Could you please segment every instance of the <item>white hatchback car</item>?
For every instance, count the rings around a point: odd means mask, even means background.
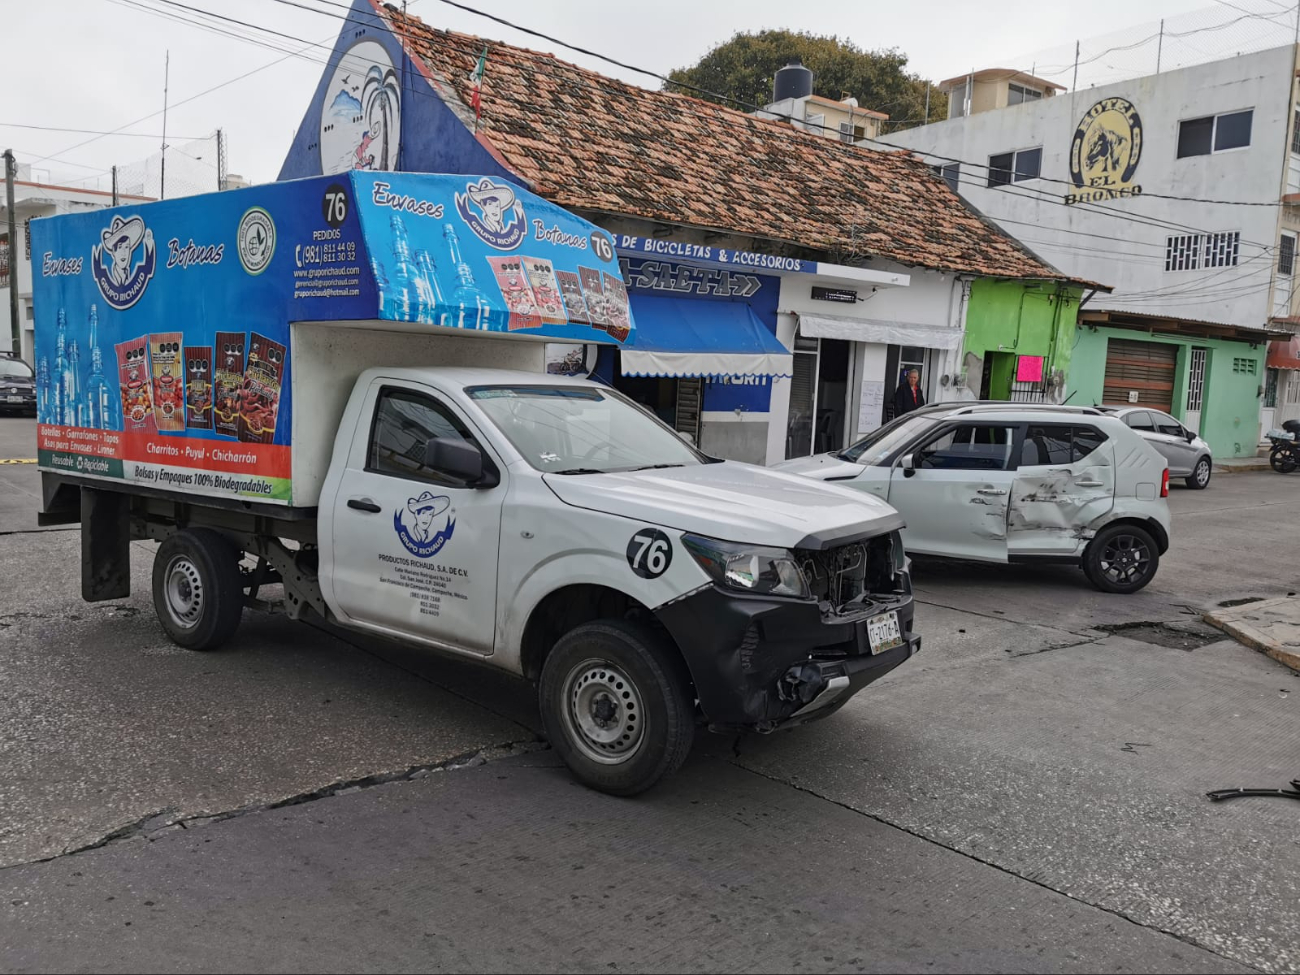
[[[947,403],[904,414],[844,450],[776,464],[778,469],[856,488],[885,499],[905,517],[904,543],[908,553],[993,562],[1062,562],[1079,564],[1093,585],[1105,592],[1133,593],[1150,583],[1169,544],[1168,469],[1165,457],[1123,422],[1095,408],[999,403]]]

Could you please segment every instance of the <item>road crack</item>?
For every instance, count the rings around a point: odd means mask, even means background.
[[[1110,915],[1140,928],[1168,936],[1182,943],[1217,957],[1262,973],[1266,971],[1247,961],[1227,955],[1178,932],[1155,924],[1146,923],[1117,909],[1093,902],[1053,886],[1034,871],[1024,874],[884,818],[799,784],[744,765],[739,762],[740,742],[736,741],[734,751],[736,759],[722,759],[734,767],[779,785],[785,786],[858,815],[989,868],[1034,885],[1049,892]]]

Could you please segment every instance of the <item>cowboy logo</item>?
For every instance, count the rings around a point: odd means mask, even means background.
[[[1081,119],[1074,135],[1070,153],[1070,177],[1078,191],[1067,195],[1066,204],[1121,198],[1141,194],[1141,187],[1133,184],[1133,178],[1141,155],[1143,134],[1141,118],[1132,103],[1123,98],[1113,97],[1097,102]]]
[[[420,496],[409,499],[404,507],[399,507],[394,514],[394,527],[403,546],[410,552],[420,558],[428,558],[438,553],[451,538],[455,527],[455,516],[450,514],[440,529],[435,529],[435,524],[439,516],[446,512],[451,503],[449,497],[434,495],[426,490]]]
[[[478,237],[490,246],[499,250],[512,250],[521,243],[526,233],[527,224],[522,203],[518,199],[514,189],[508,185],[494,183],[485,176],[477,183],[467,183],[465,193],[455,195],[456,208],[462,219]]]
[[[121,310],[131,307],[141,298],[156,268],[156,252],[152,233],[138,215],[127,218],[115,215],[109,228],[101,231],[101,242],[92,248],[92,271],[100,292],[111,307]],[[137,250],[143,248],[138,260],[134,260]]]

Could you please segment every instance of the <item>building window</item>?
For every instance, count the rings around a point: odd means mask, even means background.
[[[1013,105],[1020,104],[1027,101],[1037,100],[1042,98],[1042,92],[1013,83],[1009,85],[1008,96],[1008,106]]]
[[[1278,271],[1280,275],[1290,276],[1293,271],[1295,252],[1295,235],[1282,234],[1279,242],[1278,263]]]
[[[1041,147],[997,154],[989,157],[988,188],[1007,185],[1013,181],[1021,181],[1040,177],[1042,148]]]
[[[1200,249],[1201,235],[1197,234],[1167,237],[1166,261],[1165,270],[1171,271],[1197,270],[1200,266]]]
[[[1206,234],[1204,238],[1204,268],[1230,267],[1238,265],[1240,232],[1224,232],[1218,233]]]
[[[965,98],[966,88],[963,84],[962,86],[950,89],[948,93],[949,101],[949,118],[957,118],[965,116]]]
[[[1233,373],[1255,375],[1257,367],[1255,359],[1237,357],[1233,359]]]
[[[1183,158],[1250,146],[1253,109],[1238,112],[1187,120],[1180,122],[1177,152],[1177,158]]]
[[[1239,256],[1240,232],[1221,232],[1207,234],[1175,235],[1166,238],[1166,271],[1179,271],[1238,266]]]
[[[865,128],[862,126],[856,126],[849,122],[841,122],[839,125],[840,141],[847,143],[855,143],[862,140],[865,136]]]
[[[821,135],[825,127],[825,113],[819,114],[805,114],[805,129],[814,133],[814,134]]]
[[[1265,408],[1277,408],[1278,402],[1279,369],[1266,369],[1265,377],[1266,376],[1264,400],[1263,404]]]
[[[1294,153],[1300,153],[1300,110],[1294,111],[1294,118],[1291,145],[1291,151]]]
[[[937,175],[942,177],[952,192],[959,193],[960,173],[960,163],[952,163],[932,166],[931,169]]]

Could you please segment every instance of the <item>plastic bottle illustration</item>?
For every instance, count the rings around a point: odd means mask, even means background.
[[[84,426],[83,407],[81,396],[79,373],[80,365],[80,353],[77,342],[73,341],[68,347],[67,354],[66,386],[64,400],[64,414],[63,425],[72,426]]]
[[[444,235],[450,250],[452,262],[456,267],[458,284],[451,297],[450,303],[452,307],[457,309],[457,319],[454,325],[460,328],[484,329],[488,327],[487,315],[490,307],[486,298],[477,287],[471,268],[463,259],[457,234],[453,225],[449,223],[445,225]]]
[[[92,304],[89,317],[89,329],[91,369],[85,392],[85,417],[83,425],[95,429],[104,430],[113,429],[113,418],[112,407],[119,397],[110,393],[109,384],[103,373],[103,361],[102,352],[98,344],[98,325],[97,306]]]
[[[48,356],[41,356],[37,368],[38,406],[38,416],[42,422],[51,422],[50,407],[50,387],[49,364]]]
[[[429,310],[429,317],[423,321],[442,323],[441,319],[446,318],[443,310],[444,300],[437,278],[435,262],[427,250],[421,249],[416,252],[416,263],[420,273],[419,283],[422,287],[422,291]]]
[[[65,311],[61,308],[58,313],[57,320],[55,370],[53,380],[53,400],[50,418],[52,423],[61,425],[65,423],[65,410],[67,379],[67,361],[66,348],[67,340]]]
[[[432,319],[431,309],[425,299],[418,269],[412,257],[404,223],[399,215],[393,214],[390,223],[393,240],[392,244],[394,259],[391,293],[386,309],[395,320],[426,322]]]

